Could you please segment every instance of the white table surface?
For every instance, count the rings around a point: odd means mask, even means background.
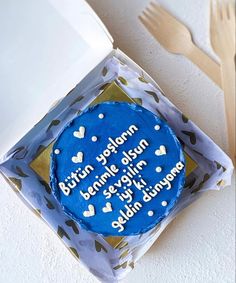
[[[135,268],[123,282],[128,283],[155,283],[159,282],[172,283],[195,283],[234,283],[235,247],[234,243],[235,227],[235,184],[222,191],[210,192],[184,211],[168,228],[144,257],[137,263]],[[139,22],[137,17],[149,1],[143,0],[89,0],[89,2],[108,28],[114,39],[117,46],[144,68],[159,84],[171,100],[221,147],[226,150],[227,146],[224,116],[223,95],[220,89],[216,86],[196,67],[184,57],[170,54],[166,51],[153,39]],[[45,224],[38,220],[22,203],[1,177],[0,180],[0,283],[65,283],[88,283],[97,282],[67,251],[58,239]],[[160,2],[191,28],[196,43],[205,51],[214,56],[209,44],[208,31],[208,0],[162,0]]]

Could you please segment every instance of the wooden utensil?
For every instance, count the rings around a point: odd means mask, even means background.
[[[218,1],[211,1],[211,23],[210,28],[211,40],[212,46],[218,56],[220,57],[221,61],[222,87],[223,85],[225,106],[228,134],[229,149],[230,155],[233,160],[234,164],[236,164],[235,149],[235,6],[232,1],[228,0],[226,1],[221,1],[221,3]]]
[[[161,6],[155,3],[151,3],[149,7],[144,11],[142,16],[138,16],[140,20],[148,30],[159,42],[165,49],[172,53],[185,55],[189,59],[199,67],[203,71],[221,88],[221,73],[219,64],[217,63],[206,54],[193,43],[191,32],[188,29],[188,28],[176,19],[170,14]]]

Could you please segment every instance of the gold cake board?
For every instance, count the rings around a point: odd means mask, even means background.
[[[90,105],[91,106],[102,102],[109,101],[116,101],[123,102],[136,103],[140,104],[140,99],[133,99],[128,96],[115,82],[113,82],[107,86],[104,90]],[[54,142],[53,142],[45,148],[29,165],[39,176],[49,184],[50,180],[50,156]],[[186,163],[186,177],[197,167],[197,164],[193,161],[189,155],[185,153]],[[123,238],[124,237],[104,237],[105,240],[114,248],[118,247]]]

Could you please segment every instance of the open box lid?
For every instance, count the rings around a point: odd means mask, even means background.
[[[113,40],[101,21],[88,4],[83,0],[42,0],[38,1],[26,0],[0,1],[0,33],[1,37],[0,52],[0,157],[23,137],[48,111],[51,105],[57,100],[64,96],[100,62],[111,52]]]

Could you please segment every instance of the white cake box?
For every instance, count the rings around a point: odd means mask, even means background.
[[[100,62],[113,50],[112,44],[113,40],[101,21],[85,1],[44,0],[35,2],[29,0],[15,1],[14,6],[8,0],[0,3],[1,16],[0,20],[1,28],[0,62],[1,66],[0,73],[1,81],[0,92],[1,90],[0,117],[1,138],[0,157],[4,154],[38,122],[48,111],[51,105],[57,100],[62,98],[78,83]]]
[[[231,160],[192,122],[185,117],[163,94],[160,88],[146,73],[121,51],[113,49],[113,39],[101,21],[84,0],[45,0],[37,1],[25,0],[15,2],[13,6],[11,1],[0,2],[0,29],[2,34],[0,49],[0,75],[1,79],[0,90],[0,172],[17,192],[19,197],[55,231],[72,253],[102,282],[116,282],[125,276],[133,267],[135,262],[148,250],[164,229],[179,212],[208,190],[222,188],[229,184],[233,168]],[[51,193],[50,186],[31,169],[29,164],[39,152],[53,141],[61,129],[81,110],[87,107],[99,94],[104,85],[115,81],[132,98],[142,100],[142,106],[166,119],[181,141],[186,152],[197,162],[198,166],[187,178],[184,192],[174,210],[154,229],[140,236],[125,237],[115,249],[99,235],[85,231],[65,215]]]

